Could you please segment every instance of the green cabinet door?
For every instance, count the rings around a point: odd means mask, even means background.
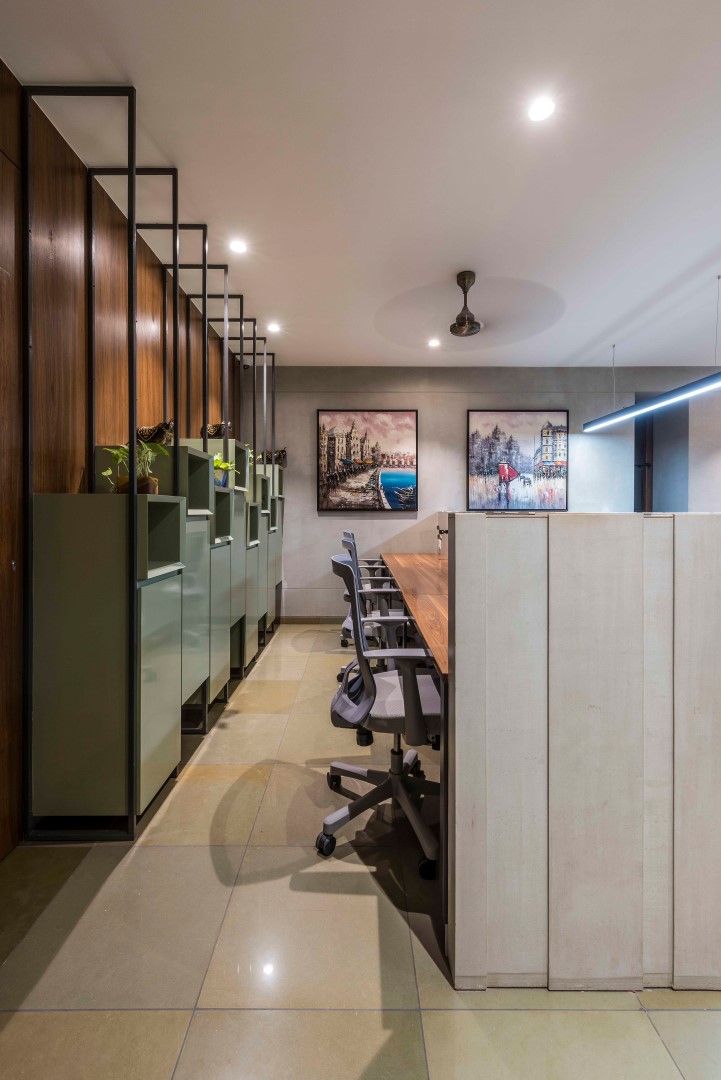
[[[182,702],[186,701],[209,678],[210,634],[210,522],[208,517],[188,517],[186,522],[185,567],[182,576]]]
[[[245,584],[246,566],[246,501],[244,492],[236,490],[234,494],[231,555],[231,624],[235,624],[245,615],[246,607],[246,588]]]
[[[230,637],[231,615],[231,545],[229,541],[219,541],[211,546],[211,594],[210,669],[209,700],[213,700],[230,679]]]
[[[139,702],[138,813],[142,813],[181,760],[181,621],[182,597],[181,575],[177,574],[150,583],[139,589],[138,607],[139,611]]]
[[[246,633],[245,650],[245,664],[248,665],[257,655],[259,644],[258,628],[259,610],[259,545],[257,541],[248,546],[246,552],[246,606],[245,629]]]

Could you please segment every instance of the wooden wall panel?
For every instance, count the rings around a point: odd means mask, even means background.
[[[126,442],[128,437],[127,354],[127,218],[96,181],[94,188],[95,300],[95,404],[96,416],[95,443],[100,444]],[[139,237],[137,243],[137,412],[139,425],[153,425],[166,418],[163,414],[163,342],[162,338],[163,288],[161,263],[143,239]]]
[[[593,988],[629,989],[642,987],[643,889],[643,518],[639,515],[574,515],[556,515],[549,519],[549,987],[553,989]]]
[[[20,230],[20,171],[4,152],[14,152],[13,132],[19,129],[19,86],[0,62],[2,94],[0,101],[0,138],[3,152],[0,156],[0,347],[0,640],[0,820],[0,860],[17,844],[21,836],[22,776],[23,566],[23,485],[25,480],[22,415],[22,374],[20,328],[21,245]]]
[[[673,659],[673,597],[674,525],[672,516],[653,515],[644,518],[644,860],[643,886],[644,898],[643,969],[645,986],[670,986],[673,967]]]
[[[0,150],[16,167],[20,168],[21,147],[20,142],[20,102],[21,90],[19,82],[5,65],[0,60]]]
[[[223,419],[221,405],[221,377],[222,355],[222,339],[218,337],[215,331],[211,329],[209,336],[208,361],[209,373],[209,393],[208,420],[209,424],[214,424],[219,422]]]
[[[126,219],[98,182],[94,181],[93,191],[94,241],[95,366],[95,429],[94,440],[96,445],[124,444],[128,438],[127,318],[127,238]]]
[[[31,191],[33,303],[33,443],[35,492],[78,492],[86,489],[87,373],[85,274],[85,166],[37,106],[31,108],[33,170]]]
[[[721,989],[721,724],[719,720],[721,697],[721,666],[718,655],[721,636],[721,515],[687,514],[675,516],[675,676],[674,871],[675,899],[674,924],[674,986],[678,989]]]

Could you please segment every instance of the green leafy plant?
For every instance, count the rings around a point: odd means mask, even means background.
[[[136,449],[136,470],[138,479],[146,479],[152,475],[152,467],[156,459],[160,456],[170,456],[167,448],[159,443],[150,443],[139,440]],[[115,480],[113,480],[113,467],[111,466],[103,470],[102,474],[114,491],[122,472],[129,475],[129,448],[128,444],[115,447],[105,447],[104,450],[108,453],[115,463]]]
[[[229,472],[231,471],[235,471],[234,466],[231,462],[224,461],[221,453],[218,452],[214,455],[213,462],[214,469],[217,469]]]

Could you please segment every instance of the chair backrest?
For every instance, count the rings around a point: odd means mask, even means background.
[[[347,676],[334,697],[331,709],[332,719],[334,713],[346,724],[357,726],[363,723],[371,711],[375,700],[376,688],[369,661],[364,656],[366,640],[361,617],[361,603],[351,556],[346,555],[332,556],[332,570],[343,582],[350,601],[350,611],[353,629],[353,638],[356,652],[358,672],[362,681],[362,688],[359,694],[356,690],[352,698],[347,692],[348,682]]]
[[[357,546],[354,533],[348,531],[344,531],[342,541],[343,548],[347,551],[350,558],[356,583],[356,587],[359,591],[363,588],[357,551]]]

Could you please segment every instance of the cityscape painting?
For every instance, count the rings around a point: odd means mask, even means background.
[[[418,507],[417,462],[417,410],[318,410],[317,507],[319,511],[416,511]]]
[[[550,411],[504,411],[468,410],[467,475],[468,485],[467,510],[494,511],[567,511],[568,455],[568,412],[564,410]]]

